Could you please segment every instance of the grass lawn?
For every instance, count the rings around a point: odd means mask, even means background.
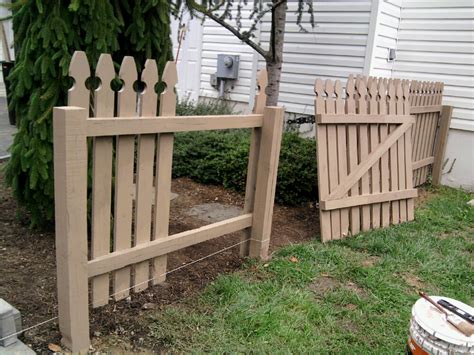
[[[416,221],[382,230],[373,231],[342,241],[332,242],[324,245],[317,241],[283,248],[266,264],[249,262],[242,271],[220,277],[201,294],[178,305],[168,306],[151,316],[151,333],[157,345],[173,351],[296,353],[318,352],[359,353],[400,353],[404,351],[412,305],[418,298],[416,290],[421,289],[429,293],[447,296],[472,304],[474,295],[474,208],[465,204],[473,196],[458,190],[442,188],[434,191],[432,195],[416,212]]]

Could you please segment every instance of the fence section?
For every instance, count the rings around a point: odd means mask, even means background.
[[[283,108],[264,107],[264,90],[260,90],[254,114],[246,115],[175,117],[176,96],[173,89],[177,81],[175,64],[168,61],[162,79],[167,88],[160,95],[159,114],[157,118],[157,95],[153,89],[159,81],[155,60],[147,60],[141,78],[146,90],[136,93],[132,85],[138,80],[134,58],[124,57],[118,76],[123,82],[123,88],[116,93],[110,87],[110,82],[116,76],[110,55],[101,55],[94,75],[102,84],[91,93],[84,83],[90,75],[89,64],[84,52],[75,52],[70,67],[70,75],[75,82],[69,93],[69,107],[55,107],[53,120],[54,138],[56,224],[56,245],[58,284],[59,324],[65,345],[75,351],[87,350],[89,346],[89,329],[88,306],[98,307],[108,303],[110,299],[119,300],[127,297],[131,290],[138,292],[166,278],[166,254],[198,243],[241,230],[247,230],[245,247],[243,254],[267,259],[270,237],[277,168],[283,121]],[[172,235],[168,231],[170,203],[173,132],[229,129],[233,128],[252,128],[255,136],[251,147],[246,209],[242,215],[196,229]],[[88,225],[88,166],[92,162],[91,205],[90,225]],[[266,79],[260,76],[260,87],[264,87]],[[89,280],[91,284],[91,303],[89,299]],[[90,233],[90,248],[88,244],[88,229]],[[90,118],[89,111],[95,113]],[[88,145],[92,147],[88,155]]]
[[[346,93],[343,92],[341,83],[328,80],[324,83],[318,79],[315,84],[315,105],[317,133],[318,184],[319,182],[321,237],[323,241],[338,239],[367,230],[400,223],[414,218],[414,198],[418,195],[412,184],[411,129],[415,119],[410,116],[409,88],[406,82],[382,79],[376,80],[371,78],[366,82],[362,77],[355,80],[350,76],[346,86]]]
[[[431,173],[434,184],[438,185],[440,183],[442,167],[447,138],[452,112],[452,108],[446,106],[442,106],[442,97],[444,85],[442,82],[413,81],[403,80],[409,87],[410,114],[415,116],[415,123],[412,130],[412,138],[413,182],[414,186],[419,186],[427,182]],[[366,83],[370,80],[378,80],[381,78],[371,77],[364,77],[363,79]]]

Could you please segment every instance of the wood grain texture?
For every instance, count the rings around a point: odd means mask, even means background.
[[[92,198],[91,223],[91,259],[108,254],[110,250],[111,224],[112,182],[113,144],[113,137],[95,137],[93,143]],[[96,69],[95,75],[101,80],[101,85],[94,91],[94,110],[95,114],[105,117],[114,117],[115,100],[114,93],[110,86],[111,81],[115,78],[115,72],[110,54],[101,54]],[[109,297],[110,280],[108,274],[98,276],[91,281],[92,293],[92,303],[93,307],[98,307],[108,303]]]
[[[88,272],[87,262],[87,142],[85,132],[86,109],[75,107],[55,107],[53,114],[54,161],[55,215],[57,286],[59,329],[62,335],[62,343],[74,352],[85,351],[89,350]]]
[[[267,261],[270,241],[277,174],[280,150],[284,116],[284,108],[280,107],[265,107],[261,137],[259,156],[259,161],[256,179],[256,186],[251,235],[249,250],[249,256]]]
[[[173,156],[174,133],[162,133],[158,135],[156,155],[155,190],[155,202],[154,229],[153,240],[168,237],[169,229],[170,202],[171,196],[172,154]],[[177,70],[175,62],[169,61],[166,65],[163,73],[162,80],[166,85],[166,89],[160,96],[160,116],[174,116],[176,112],[176,101],[175,86],[177,82]],[[167,256],[163,255],[152,260],[152,269],[153,285],[166,281]]]
[[[148,242],[152,239],[151,231],[152,223],[152,206],[154,194],[153,182],[154,178],[154,168],[155,148],[156,134],[145,134],[138,137],[136,179],[135,220],[135,241],[134,246]],[[140,115],[152,116],[156,115],[158,98],[154,88],[158,81],[158,69],[155,60],[148,59],[141,75],[141,80],[145,85],[145,89],[140,95],[140,99],[141,107],[139,107]],[[148,286],[148,281],[150,278],[150,265],[149,261],[145,261],[134,266],[134,278],[133,283],[135,292],[139,292],[145,290]]]
[[[114,251],[126,250],[132,247],[132,218],[134,167],[135,141],[135,136],[118,136],[116,146],[115,202],[114,225]],[[118,121],[126,117],[133,117],[137,115],[136,109],[137,95],[133,88],[133,84],[137,79],[137,73],[134,58],[127,56],[123,59],[119,74],[123,82],[123,88],[118,92],[117,99],[117,118],[113,121]],[[113,292],[115,301],[128,297],[131,280],[130,267],[119,270],[116,270],[114,274]]]
[[[252,213],[239,216],[191,230],[172,235],[166,238],[160,238],[146,243],[140,244],[135,247],[120,251],[116,251],[102,257],[89,261],[87,270],[90,278],[92,277],[113,271],[114,270],[126,268],[130,265],[171,253],[172,252],[228,234],[236,232],[252,225]]]
[[[251,133],[248,162],[246,184],[244,208],[244,213],[248,213],[253,212],[254,208],[257,173],[259,158],[261,135],[261,128],[253,128]],[[254,114],[263,114],[266,101],[266,88],[268,84],[267,70],[260,70],[257,76],[257,85],[258,91],[256,95],[254,108],[253,111]],[[241,241],[247,240],[248,241],[240,245],[240,255],[244,257],[249,255],[249,249],[250,245],[249,240],[251,237],[251,228],[244,230],[242,234]]]

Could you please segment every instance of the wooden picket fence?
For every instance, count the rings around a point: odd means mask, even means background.
[[[147,60],[140,78],[147,88],[141,93],[134,92],[133,85],[137,78],[137,71],[133,57],[124,57],[118,76],[123,82],[123,88],[115,94],[109,84],[116,76],[111,55],[101,54],[94,75],[101,80],[101,85],[93,92],[86,88],[85,81],[91,76],[89,63],[84,52],[75,52],[70,67],[70,75],[75,82],[68,95],[68,107],[55,107],[53,120],[54,140],[56,246],[59,318],[59,325],[64,344],[73,351],[87,351],[89,347],[89,306],[97,307],[107,304],[110,299],[119,300],[127,297],[131,291],[140,292],[149,286],[165,280],[167,260],[166,255],[177,250],[240,230],[244,231],[241,251],[243,255],[265,259],[268,255],[279,152],[280,148],[284,109],[276,107],[265,107],[266,71],[259,74],[259,89],[253,114],[241,115],[175,117],[176,94],[174,90],[177,80],[176,65],[168,61],[161,79],[167,87],[160,95],[160,107],[157,113],[157,95],[153,89],[159,81],[157,66],[154,60]],[[172,157],[174,132],[230,129],[235,128],[252,128],[245,207],[242,215],[185,232],[169,235],[169,225]],[[92,159],[91,214],[88,226],[88,159]],[[92,140],[92,151],[88,156],[88,143]],[[89,117],[90,106],[94,116]],[[89,302],[89,280],[91,285]]]
[[[412,149],[413,185],[418,186],[427,182],[430,175],[432,176],[432,183],[436,185],[440,184],[444,156],[446,147],[447,139],[452,113],[452,106],[442,106],[442,98],[444,85],[442,82],[414,81],[402,80],[409,88],[410,114],[415,116],[415,121],[412,131]],[[368,80],[380,80],[380,78],[372,77],[362,77],[367,84]]]
[[[417,195],[417,190],[413,188],[412,169],[412,147],[411,130],[415,119],[410,116],[409,88],[408,83],[394,80],[354,78],[350,76],[344,93],[340,80],[335,82],[328,80],[324,83],[318,79],[315,84],[315,107],[317,131],[318,184],[319,182],[321,239],[325,241],[341,238],[367,230],[413,220],[414,216],[414,199]]]

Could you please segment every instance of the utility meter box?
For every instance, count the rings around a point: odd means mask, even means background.
[[[218,54],[217,61],[217,70],[216,77],[219,79],[227,79],[234,80],[238,79],[238,75],[240,58],[239,55]]]

